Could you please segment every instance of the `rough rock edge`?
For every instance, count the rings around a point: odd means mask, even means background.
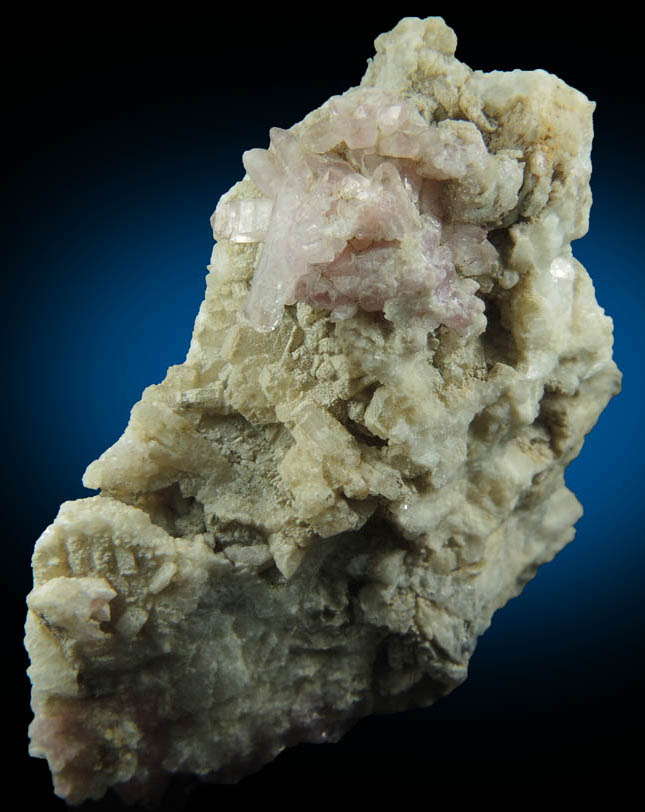
[[[456,37],[440,18],[406,19],[380,38],[362,85],[394,90],[414,99],[434,120],[470,120],[480,129],[492,154],[524,163],[524,184],[511,212],[503,201],[503,182],[483,177],[445,187],[446,210],[470,213],[493,229],[502,267],[480,286],[488,321],[485,335],[465,344],[442,327],[421,347],[374,315],[359,314],[342,325],[303,305],[291,306],[273,334],[257,335],[240,316],[254,267],[256,247],[218,243],[214,248],[206,290],[185,364],[170,368],[164,383],[146,389],[121,440],[88,468],[84,482],[102,495],[63,504],[57,518],[36,543],[26,634],[33,692],[30,754],[48,758],[56,792],[71,803],[101,796],[114,785],[127,800],[150,796],[170,772],[192,772],[213,780],[234,780],[297,741],[334,740],[361,715],[430,703],[463,681],[474,645],[496,611],[572,538],[581,507],[564,485],[563,472],[611,397],[619,391],[621,376],[611,358],[612,323],[595,301],[592,283],[568,247],[588,226],[592,102],[545,71],[480,73],[454,60]],[[247,178],[228,192],[231,199],[258,195]]]

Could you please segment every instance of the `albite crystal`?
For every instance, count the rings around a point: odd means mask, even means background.
[[[127,798],[142,797],[177,770],[217,781],[233,780],[270,759],[289,743],[336,739],[361,715],[432,703],[464,680],[470,653],[495,612],[571,539],[582,508],[564,483],[563,472],[621,382],[612,357],[612,323],[595,301],[593,283],[569,247],[588,227],[593,102],[546,71],[475,72],[454,58],[456,37],[440,18],[407,18],[376,40],[376,52],[360,85],[334,97],[288,130],[272,128],[269,147],[244,153],[245,178],[221,198],[213,217],[215,244],[207,286],[185,363],[170,368],[163,383],[146,388],[121,439],[88,467],[83,482],[101,494],[65,504],[36,544],[26,634],[33,688],[30,754],[49,759],[56,793],[73,803],[102,796],[111,785]]]

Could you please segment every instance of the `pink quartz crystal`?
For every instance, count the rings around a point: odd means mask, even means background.
[[[215,239],[262,243],[244,314],[256,330],[266,332],[275,329],[286,306],[302,301],[314,307],[330,309],[334,319],[347,319],[360,310],[388,312],[387,304],[396,301],[423,324],[427,332],[442,324],[466,335],[482,330],[485,324],[482,301],[476,296],[479,284],[468,278],[486,273],[498,257],[483,228],[474,225],[444,222],[440,201],[441,183],[466,177],[470,170],[483,167],[489,156],[479,131],[467,121],[450,127],[428,123],[412,102],[394,94],[375,89],[355,88],[331,99],[315,114],[290,131],[272,127],[269,150],[253,149],[243,154],[244,168],[264,196],[253,199],[222,199],[211,220]]]

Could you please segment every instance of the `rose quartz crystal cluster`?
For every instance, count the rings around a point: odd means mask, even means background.
[[[475,295],[479,285],[468,277],[489,273],[498,256],[481,225],[446,222],[440,201],[441,185],[448,180],[463,180],[471,172],[482,173],[490,157],[479,130],[470,122],[447,121],[430,125],[414,104],[400,95],[374,88],[355,88],[334,98],[292,130],[270,129],[270,149],[252,149],[243,154],[244,167],[263,195],[255,199],[221,200],[212,218],[215,239],[263,243],[244,314],[258,331],[272,331],[278,324],[285,306],[302,301],[314,307],[330,309],[335,320],[352,317],[358,310],[383,312],[390,321],[414,319],[424,334],[443,324],[466,336],[475,335],[485,330],[484,303]]]

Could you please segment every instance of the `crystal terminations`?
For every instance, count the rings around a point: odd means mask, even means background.
[[[272,129],[269,149],[245,152],[246,177],[222,197],[213,216],[215,244],[206,290],[185,364],[171,367],[163,383],[146,388],[121,439],[86,470],[84,483],[101,494],[66,503],[36,544],[26,634],[32,689],[31,755],[48,758],[56,793],[73,803],[102,796],[111,785],[126,799],[147,798],[174,772],[190,772],[213,781],[234,781],[297,741],[333,741],[362,715],[429,704],[465,680],[470,654],[493,614],[572,538],[581,509],[562,475],[621,381],[612,357],[612,322],[597,304],[589,277],[569,247],[588,230],[593,103],[544,70],[480,73],[455,60],[456,34],[439,18],[407,18],[381,37],[360,86],[331,99],[289,130]]]

